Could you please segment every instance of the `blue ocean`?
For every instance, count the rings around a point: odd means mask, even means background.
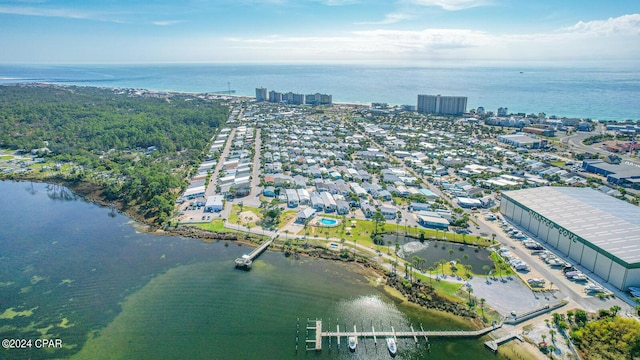
[[[480,106],[495,111],[500,107],[507,107],[511,113],[544,113],[550,115],[608,120],[640,119],[640,69],[603,69],[544,67],[433,67],[396,67],[353,65],[294,65],[170,64],[166,65],[69,65],[61,66],[39,65],[0,65],[0,83],[38,82],[109,87],[192,92],[214,92],[234,90],[237,95],[255,96],[255,87],[261,87],[282,92],[319,93],[333,94],[333,102],[363,103],[384,102],[397,105],[417,103],[417,94],[434,94],[468,96],[468,110]]]

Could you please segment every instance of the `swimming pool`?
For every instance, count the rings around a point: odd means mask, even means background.
[[[322,218],[318,220],[319,223],[326,226],[333,226],[337,224],[337,220],[328,218]]]

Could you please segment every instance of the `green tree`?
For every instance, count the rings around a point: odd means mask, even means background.
[[[375,224],[374,233],[377,234],[379,225],[381,222],[385,222],[385,218],[383,214],[378,210],[372,215],[372,220],[373,220]]]

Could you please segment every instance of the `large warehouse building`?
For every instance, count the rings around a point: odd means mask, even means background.
[[[625,290],[630,286],[640,287],[640,208],[589,188],[541,187],[507,192],[502,194],[500,210],[504,217],[530,232],[540,240],[553,247],[568,257],[605,280],[620,290]]]

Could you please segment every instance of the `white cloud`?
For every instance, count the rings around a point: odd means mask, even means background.
[[[587,21],[587,22],[580,21],[573,26],[561,28],[559,32],[570,32],[586,34],[604,34],[602,35],[620,33],[640,34],[640,14],[628,14],[630,15],[625,15],[615,18],[609,18],[606,20]]]
[[[409,14],[403,13],[388,13],[390,14],[386,14],[385,18],[379,21],[367,22],[357,22],[354,24],[359,25],[383,25],[396,23],[405,20],[411,19],[415,17],[415,16]]]
[[[439,7],[445,10],[452,11],[462,10],[476,7],[483,6],[491,5],[491,2],[488,0],[406,0],[406,2],[417,5]]]
[[[264,61],[292,60],[341,61],[364,61],[368,60],[394,62],[445,61],[503,61],[512,62],[535,61],[594,61],[631,60],[640,56],[640,42],[638,38],[638,15],[626,15],[618,18],[586,23],[581,22],[574,26],[544,33],[516,34],[500,34],[464,29],[445,29],[399,30],[382,29],[352,32],[343,36],[322,37],[317,35],[312,37],[275,35],[250,38],[227,38],[224,45],[232,49],[237,54],[259,54]]]
[[[181,20],[162,20],[160,21],[153,21],[152,24],[158,26],[169,26],[184,22]]]
[[[0,6],[0,14],[6,14],[28,16],[53,17],[59,18],[76,19],[91,20],[115,22],[122,22],[121,20],[115,19],[109,19],[107,15],[92,12],[75,10],[76,9],[54,8],[19,7],[5,6]]]

